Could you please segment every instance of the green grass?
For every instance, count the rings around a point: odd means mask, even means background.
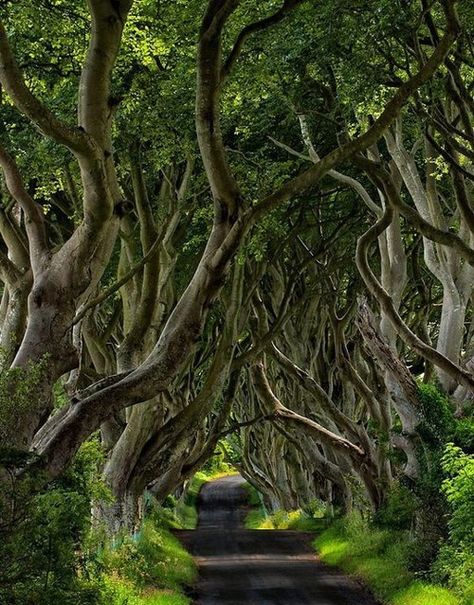
[[[339,567],[349,574],[358,577],[371,589],[377,598],[387,605],[474,605],[474,603],[460,600],[454,593],[440,586],[418,581],[406,566],[412,545],[408,532],[377,528],[371,525],[359,515],[355,514],[335,522],[328,528],[324,510],[315,506],[312,514],[299,510],[286,512],[282,510],[267,514],[256,491],[249,486],[249,500],[254,507],[246,517],[245,526],[250,529],[289,529],[312,532],[320,534],[313,542],[323,561],[330,565]]]
[[[195,529],[198,521],[197,500],[201,489],[204,483],[208,481],[208,477],[203,473],[198,472],[194,475],[186,489],[184,495],[176,502],[175,512],[180,528],[185,529]]]
[[[326,527],[326,523],[325,519],[313,516],[301,510],[287,511],[280,510],[270,514],[263,513],[259,510],[250,512],[247,518],[246,523],[246,528],[251,526],[255,529],[274,529],[283,530],[285,529],[309,532],[318,532],[322,530]]]
[[[113,547],[109,546],[102,555],[103,565],[109,575],[120,577],[141,589],[150,588],[177,589],[184,585],[191,585],[196,576],[196,566],[192,557],[183,547],[177,538],[166,529],[162,527],[158,527],[150,520],[146,520],[138,540],[126,536],[120,544]]]
[[[145,521],[138,537],[126,536],[117,544],[107,546],[102,550],[101,563],[104,570],[102,577],[102,604],[107,605],[189,605],[190,599],[183,594],[183,587],[192,585],[196,578],[197,570],[193,559],[170,530],[174,528],[185,529],[195,529],[198,520],[197,505],[198,496],[203,484],[207,481],[236,472],[226,468],[217,471],[196,473],[190,482],[182,498],[177,500],[171,497],[167,505],[154,507]]]
[[[286,511],[280,510],[270,514],[266,511],[259,493],[249,484],[245,485],[249,493],[249,503],[252,509],[245,518],[245,527],[249,529],[287,529],[311,532],[321,532],[327,525],[322,509],[314,510],[312,514],[300,510],[290,511]]]
[[[407,568],[407,561],[412,544],[407,532],[373,528],[359,516],[353,515],[343,520],[338,520],[315,540],[314,544],[324,562],[338,567],[362,580],[381,601],[389,605],[466,605],[450,591],[440,586],[419,581],[415,577]]]
[[[402,590],[398,593],[394,595],[391,601],[391,605],[459,605],[459,600],[449,591],[441,587],[427,584],[414,580],[408,588]]]
[[[266,513],[260,509],[254,509],[249,512],[245,519],[244,525],[248,529],[262,529],[262,525],[265,521],[267,517]]]
[[[166,528],[157,524],[154,518],[161,511],[156,511],[144,524],[139,536],[134,538],[127,536],[118,544],[107,546],[103,551],[101,557],[103,593],[102,602],[106,605],[187,605],[191,602],[182,592],[184,586],[189,586],[195,581],[197,573],[196,565],[192,557],[183,547],[177,538]]]
[[[104,581],[104,585],[102,597],[102,603],[109,605],[190,605],[190,599],[179,592],[170,590],[149,589],[141,591],[137,590],[132,584],[127,582],[120,578],[114,577],[107,577]]]

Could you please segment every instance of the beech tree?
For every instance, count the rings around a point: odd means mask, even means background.
[[[465,37],[453,0],[418,9],[411,7],[394,23],[379,20],[369,3],[360,14],[343,7],[351,25],[370,24],[363,37],[348,38],[359,66],[341,61],[348,51],[332,45],[324,23],[328,12],[340,9],[338,2],[319,7],[303,0],[257,3],[235,0],[209,0],[206,6],[134,1],[89,0],[86,6],[44,3],[38,14],[65,26],[66,50],[62,55],[53,38],[31,40],[14,19],[31,15],[28,5],[6,6],[0,37],[0,78],[5,119],[0,156],[5,185],[0,231],[3,241],[0,257],[4,408],[2,427],[5,450],[30,453],[14,471],[18,483],[34,475],[46,482],[62,474],[82,444],[99,429],[107,458],[102,474],[114,497],[113,503],[96,502],[95,511],[115,532],[136,522],[141,494],[148,488],[160,501],[183,483],[211,455],[219,439],[230,432],[241,431],[242,472],[274,503],[292,506],[319,496],[350,509],[353,497],[350,481],[359,482],[374,508],[381,506],[396,470],[387,458],[387,447],[403,452],[402,472],[413,482],[419,477],[420,414],[417,383],[409,365],[434,366],[447,392],[457,394],[460,410],[474,383],[467,363],[473,335],[464,328],[472,292],[471,115]],[[425,297],[428,308],[424,318],[409,307]],[[430,307],[439,292],[443,294],[441,315]],[[63,406],[55,410],[55,392],[63,387]],[[418,281],[422,247],[427,270]],[[29,148],[39,155],[29,173]],[[259,127],[265,128],[263,141],[252,140]],[[335,253],[338,244],[345,248],[341,259]],[[293,33],[305,29],[304,43]],[[337,208],[341,198],[349,213]]]

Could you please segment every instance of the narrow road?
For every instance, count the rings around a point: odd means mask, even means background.
[[[200,572],[195,595],[195,605],[378,605],[355,581],[321,563],[315,555],[310,543],[311,534],[286,530],[248,530],[242,527],[245,515],[247,494],[243,486],[243,479],[236,475],[207,483],[202,488],[199,500],[199,527],[193,531],[181,531],[178,535],[190,552],[196,557]]]

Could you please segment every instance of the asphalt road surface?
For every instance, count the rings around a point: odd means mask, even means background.
[[[242,527],[244,517],[248,510],[246,506],[247,493],[242,487],[243,479],[237,475],[206,483],[203,487],[199,499],[199,522],[196,530],[179,532],[179,536],[187,548],[196,558],[199,568],[199,578],[193,594],[197,605],[377,605],[376,601],[367,594],[359,584],[337,571],[327,567],[319,561],[310,544],[311,534],[286,530],[247,530]]]

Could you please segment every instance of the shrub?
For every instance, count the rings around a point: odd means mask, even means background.
[[[412,527],[419,504],[418,500],[411,490],[404,486],[399,484],[395,484],[390,491],[388,495],[385,503],[375,515],[374,520],[376,524],[382,527],[387,527],[392,529],[407,530]]]
[[[447,444],[442,460],[442,468],[446,475],[442,485],[442,490],[446,497],[450,511],[448,523],[449,539],[441,548],[438,558],[433,567],[434,576],[446,583],[461,596],[466,604],[474,604],[474,456],[466,454],[458,447],[453,444]]]
[[[474,454],[474,417],[468,417],[466,418],[461,418],[456,424],[453,440],[455,444],[462,448],[466,453]]]
[[[16,517],[0,531],[0,603],[7,605],[12,605],[28,603],[34,605],[48,605],[52,603],[88,605],[96,604],[99,594],[99,587],[88,578],[80,548],[90,529],[90,503],[93,496],[103,491],[97,479],[97,466],[101,464],[102,454],[99,443],[94,439],[82,446],[72,466],[65,475],[38,493],[37,480],[31,478],[18,486],[16,497]]]
[[[425,442],[437,445],[444,444],[452,435],[455,429],[454,411],[447,397],[435,386],[431,384],[421,384],[418,386],[420,403],[423,414],[423,419],[419,431]]]

